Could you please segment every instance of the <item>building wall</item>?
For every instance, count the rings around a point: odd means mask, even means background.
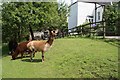
[[[79,2],[74,3],[76,4],[71,5],[70,10],[70,16],[68,18],[68,29],[70,29],[77,26],[84,24],[86,22],[87,16],[93,16],[93,22],[95,22],[95,4],[93,3],[89,3]],[[103,7],[101,7],[97,9],[96,16],[96,22],[101,21],[102,21],[103,9]],[[98,13],[100,16],[98,20]],[[97,8],[99,6],[101,6],[97,4]]]
[[[77,21],[78,9],[78,3],[74,4],[70,7],[70,14],[68,18],[68,29],[70,29],[76,26],[77,25]]]
[[[78,26],[85,23],[86,21],[86,19],[88,15],[92,15],[95,7],[94,4],[90,3],[88,3],[78,2],[78,20],[77,18],[78,23],[77,21],[77,26]]]
[[[97,8],[96,15],[96,22],[102,21],[103,13],[103,9],[104,11],[103,7],[98,7],[100,8]],[[93,12],[94,17],[93,15],[93,22],[95,22],[95,9]],[[98,19],[98,12],[100,12],[100,19]],[[101,5],[99,5],[97,4],[97,7]]]

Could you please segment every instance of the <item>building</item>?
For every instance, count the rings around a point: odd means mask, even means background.
[[[98,4],[91,3],[81,2],[77,0],[78,1],[73,1],[71,0],[71,4],[69,8],[70,8],[70,14],[68,18],[68,29],[70,29],[83,24],[87,22],[95,22],[102,21],[103,9],[104,7]]]

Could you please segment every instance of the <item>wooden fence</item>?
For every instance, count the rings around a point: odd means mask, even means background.
[[[105,21],[102,21],[98,22],[89,23],[82,25],[69,29],[68,30],[68,34],[69,36],[73,35],[74,36],[79,35],[84,36],[82,35],[86,35],[90,37],[91,35],[95,36],[96,35],[102,35],[104,39],[105,37],[105,32],[106,34],[105,30],[106,32],[105,28],[106,24],[105,26]]]

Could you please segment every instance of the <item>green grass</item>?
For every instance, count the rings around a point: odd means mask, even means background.
[[[84,38],[68,38],[64,39],[56,39],[53,44],[51,49],[47,52],[45,54],[45,61],[43,64],[41,61],[41,53],[37,52],[33,62],[30,62],[29,57],[23,58],[24,59],[11,60],[11,56],[3,55],[2,62],[2,77],[5,78],[106,78],[113,77],[117,78],[118,76],[118,47],[110,44],[109,43],[102,40],[95,40]],[[6,46],[3,50],[3,54],[7,53],[6,49],[7,51]]]
[[[0,42],[0,79],[2,79],[2,46]]]

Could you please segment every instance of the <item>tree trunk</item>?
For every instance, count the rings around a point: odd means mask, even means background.
[[[31,34],[32,40],[34,40],[34,36],[33,31],[31,26],[29,24],[29,30]]]
[[[18,31],[19,29],[18,34],[18,42],[22,41],[21,40],[21,35],[20,37],[21,33],[21,27],[22,26],[18,25]]]

